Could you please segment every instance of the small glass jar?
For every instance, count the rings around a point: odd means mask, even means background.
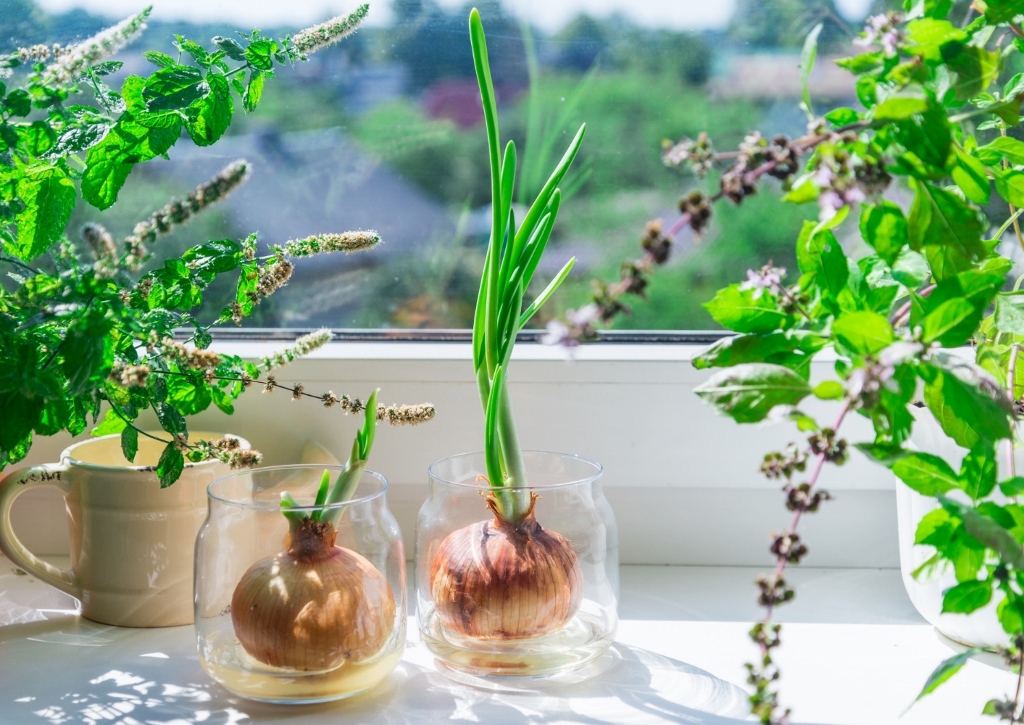
[[[460,454],[440,460],[429,466],[429,496],[417,515],[415,565],[418,621],[422,640],[441,664],[460,672],[478,676],[549,676],[577,669],[608,650],[617,629],[618,571],[618,534],[614,515],[602,492],[600,464],[574,455],[527,451],[524,456],[529,487],[507,490],[508,495],[535,502],[533,514],[544,533],[567,541],[575,555],[582,581],[575,610],[564,603],[569,598],[562,577],[538,571],[535,583],[518,579],[510,589],[509,564],[491,560],[486,542],[499,523],[485,502],[490,489],[485,479],[486,467],[483,453]],[[473,575],[479,596],[465,596],[458,572],[442,581],[440,571],[450,571],[442,560],[454,541],[463,542],[471,531],[480,548],[466,559],[476,561]],[[533,635],[522,624],[523,611],[547,612],[567,609],[567,617]],[[550,538],[544,547],[528,543],[513,558],[533,577],[530,562],[540,548],[551,549]],[[494,627],[462,626],[460,620],[497,622]],[[489,582],[504,579],[501,592],[488,591]],[[538,591],[546,592],[538,602],[526,601]],[[465,610],[452,612],[452,602]],[[557,585],[546,585],[545,576]],[[536,569],[550,568],[550,562]]]
[[[312,506],[325,471],[336,481],[342,466],[294,465],[241,471],[214,481],[208,488],[209,514],[196,539],[195,594],[195,624],[200,662],[206,673],[230,692],[254,700],[279,703],[315,703],[346,698],[368,690],[388,676],[402,657],[406,638],[405,562],[400,531],[386,503],[387,480],[376,472],[364,471],[352,499],[325,507],[337,512],[334,546],[325,550],[340,563],[325,564],[322,555],[312,565],[293,544],[288,520],[282,512],[281,493],[288,492],[301,506],[288,509],[305,517],[318,510]],[[235,608],[269,613],[260,621],[231,611]],[[260,587],[250,586],[259,571],[263,577]],[[266,589],[277,590],[267,598],[261,594]]]

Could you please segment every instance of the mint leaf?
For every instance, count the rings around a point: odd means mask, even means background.
[[[122,452],[126,459],[133,462],[138,450],[138,432],[134,427],[126,426],[121,433],[121,446]]]
[[[9,254],[25,261],[31,260],[48,250],[62,235],[74,208],[76,197],[75,187],[64,171],[56,167],[45,166],[27,169],[17,185],[17,198],[23,202],[24,208],[16,215],[17,237],[15,245],[7,245]]]
[[[230,124],[234,108],[229,82],[225,76],[217,72],[210,72],[206,78],[211,92],[189,108],[189,119],[185,126],[193,141],[199,146],[208,146],[219,140]]]
[[[182,453],[177,447],[177,442],[171,441],[167,445],[162,453],[157,466],[157,474],[160,480],[161,488],[165,488],[175,482],[180,476],[184,467],[184,458]]]
[[[250,78],[243,97],[243,106],[246,112],[252,112],[257,106],[261,99],[265,81],[265,77],[262,71],[254,69],[250,73]]]

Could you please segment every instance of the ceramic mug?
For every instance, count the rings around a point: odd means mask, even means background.
[[[194,541],[207,513],[206,487],[214,480],[230,472],[229,465],[215,460],[186,464],[179,480],[162,490],[155,468],[165,444],[142,436],[134,463],[128,461],[121,452],[120,434],[79,442],[62,451],[60,462],[17,469],[0,482],[0,550],[19,567],[44,582],[82,601],[82,616],[101,623],[132,627],[157,627],[193,623],[193,579]],[[13,532],[10,515],[12,506],[18,495],[35,486],[53,486],[64,492],[70,541],[70,570],[64,571],[29,552]],[[192,432],[191,439],[206,440],[223,437],[218,434]],[[250,447],[241,438],[242,448]]]

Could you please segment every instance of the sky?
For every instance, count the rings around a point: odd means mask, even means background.
[[[170,20],[186,18],[198,21],[227,21],[246,26],[302,26],[350,11],[358,4],[356,0],[192,0],[36,0],[39,5],[49,12],[62,12],[76,7],[116,19],[132,14],[151,1],[154,6],[153,17]],[[582,11],[601,18],[620,12],[637,24],[675,29],[704,29],[724,27],[733,10],[734,0],[504,0],[505,6],[516,13],[532,16],[535,24],[547,31],[555,31]],[[862,18],[871,0],[836,0],[837,7],[845,17]],[[371,9],[368,24],[387,24],[390,19],[390,0],[371,0]],[[466,0],[439,0],[440,5],[452,8],[462,7]]]

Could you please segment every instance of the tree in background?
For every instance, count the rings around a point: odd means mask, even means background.
[[[799,48],[808,32],[819,23],[823,25],[818,41],[819,52],[830,52],[848,43],[853,33],[837,11],[834,0],[748,0],[738,0],[728,30],[729,39],[758,48]]]

